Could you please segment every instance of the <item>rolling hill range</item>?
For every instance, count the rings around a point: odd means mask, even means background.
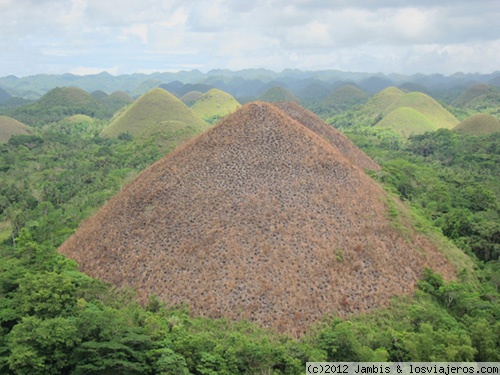
[[[471,135],[477,135],[490,134],[496,132],[500,132],[500,120],[493,116],[486,114],[475,114],[465,120],[456,126],[453,130],[460,133]]]
[[[214,88],[213,86],[199,83],[200,84],[185,84],[178,81],[174,81],[167,84],[160,84],[159,87],[179,97],[181,97],[188,93],[192,91],[198,91],[204,93],[208,92],[210,89]]]
[[[294,336],[301,336],[309,325],[329,313],[347,314],[367,311],[388,303],[391,296],[412,293],[424,267],[432,268],[448,278],[453,277],[455,269],[439,249],[441,245],[413,229],[403,207],[330,143],[271,104],[257,102],[247,104],[221,121],[218,125],[185,144],[147,169],[106,204],[96,215],[84,222],[58,250],[77,261],[82,272],[118,285],[128,285],[136,288],[143,299],[153,293],[170,305],[187,303],[194,314],[235,319],[246,319]],[[450,258],[461,257],[458,250]]]
[[[0,116],[0,143],[7,143],[12,136],[14,135],[27,134],[31,134],[32,132],[30,128],[24,124],[10,117],[6,116]]]
[[[121,134],[129,134],[141,141],[154,140],[158,142],[168,149],[175,147],[179,143],[184,141],[200,133],[208,128],[208,124],[199,118],[178,98],[159,87],[148,92],[140,97],[113,120],[102,132],[102,136],[107,137],[117,137]]]
[[[199,97],[191,107],[192,112],[200,118],[210,123],[213,123],[217,121],[221,118],[235,111],[242,105],[231,95],[218,89],[212,89]]]
[[[500,119],[500,90],[496,87],[488,84],[480,83],[481,84],[476,84],[469,87],[452,103],[453,105],[467,110],[472,113],[476,112],[478,113],[489,114]]]

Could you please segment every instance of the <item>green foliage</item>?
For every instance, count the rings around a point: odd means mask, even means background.
[[[99,101],[83,90],[72,87],[67,87],[59,88],[59,87],[50,91],[37,101],[18,108],[14,112],[12,116],[18,120],[31,126],[39,127],[46,124],[60,121],[69,116],[80,114],[101,119],[108,118],[112,115]]]
[[[24,318],[16,325],[9,334],[7,344],[10,354],[8,358],[9,369],[16,374],[40,374],[40,375],[65,373],[69,367],[69,357],[78,342],[78,332],[73,320],[61,317],[56,317],[48,319],[43,319],[34,316]]]
[[[104,125],[97,121],[92,122],[70,123],[63,121],[33,135],[20,135],[12,137],[6,145],[0,146],[0,163],[3,167],[0,171],[0,223],[5,222],[10,228],[12,240],[20,234],[20,230],[24,227],[28,228],[35,242],[49,246],[57,246],[71,233],[81,220],[85,218],[121,188],[123,184],[145,167],[162,156],[162,151],[154,145],[147,143],[140,145],[133,143],[130,138],[124,137],[117,139],[102,139],[98,134]]]
[[[353,107],[365,104],[368,100],[368,94],[362,90],[352,85],[344,85],[336,89],[336,90],[321,101],[310,104],[309,107],[312,111],[323,118],[327,118],[345,112]]]

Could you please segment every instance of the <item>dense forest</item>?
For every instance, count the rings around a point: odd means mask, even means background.
[[[77,227],[142,170],[164,155],[155,141],[135,143],[132,135],[123,134],[115,138],[104,138],[99,135],[112,116],[103,109],[90,121],[85,118],[76,121],[58,117],[63,110],[58,108],[56,123],[37,123],[35,133],[12,136],[0,149],[0,374],[301,374],[306,361],[500,361],[500,132],[481,135],[467,135],[444,129],[405,138],[391,130],[374,126],[379,114],[368,115],[355,100],[351,107],[341,106],[334,111],[320,110],[328,122],[345,133],[362,149],[381,165],[382,169],[370,174],[391,193],[400,197],[422,224],[420,230],[441,233],[474,260],[475,270],[461,273],[456,281],[445,282],[440,275],[427,269],[414,296],[394,298],[390,306],[370,313],[343,318],[327,316],[300,339],[292,339],[249,323],[192,316],[188,306],[168,307],[152,295],[147,305],[139,305],[132,290],[119,289],[78,272],[76,264],[55,250]],[[464,118],[478,111],[477,106],[471,109],[444,104],[458,117]],[[22,118],[35,118],[37,106],[32,105],[17,110]],[[484,112],[498,114],[497,109]]]

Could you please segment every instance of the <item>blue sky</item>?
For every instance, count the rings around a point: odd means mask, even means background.
[[[62,73],[89,74],[104,71],[117,75],[138,72],[173,71],[196,69],[203,71],[218,68],[237,70],[245,68],[265,68],[278,71],[288,68],[308,70],[335,69],[346,71],[397,73],[434,73],[451,74],[459,71],[489,73],[500,69],[500,4],[498,0],[419,0],[204,0],[0,0],[0,47],[3,55],[0,61],[0,76],[13,75],[22,76],[40,73]]]

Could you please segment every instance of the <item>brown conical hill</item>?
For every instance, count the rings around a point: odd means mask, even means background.
[[[343,154],[354,164],[364,169],[375,170],[379,170],[380,166],[350,141],[350,139],[336,129],[326,123],[320,118],[313,113],[305,109],[295,102],[279,102],[273,104],[288,115],[329,142],[330,143]]]
[[[103,207],[95,216],[84,223],[58,250],[77,261],[82,271],[115,284],[134,286],[143,298],[153,293],[170,305],[187,303],[194,314],[235,319],[247,319],[299,337],[309,325],[328,313],[362,312],[387,303],[392,296],[412,292],[424,267],[430,267],[449,278],[455,270],[431,241],[402,222],[396,226],[388,217],[388,203],[391,198],[359,168],[355,166],[329,143],[272,105],[264,103],[249,103],[224,119],[218,125],[188,142],[148,168]]]

